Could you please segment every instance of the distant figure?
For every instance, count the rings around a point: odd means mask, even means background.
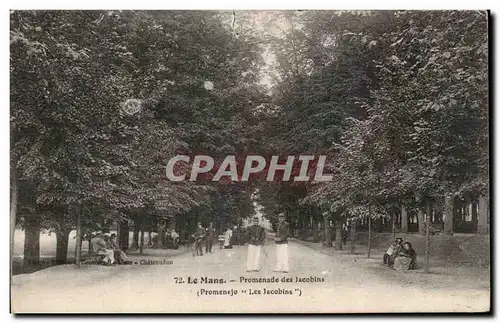
[[[416,262],[417,256],[416,252],[412,247],[410,242],[405,242],[394,262],[393,268],[399,271],[412,270],[416,268]]]
[[[172,229],[170,233],[170,236],[172,240],[173,247],[174,249],[178,249],[179,245],[179,234],[174,230],[176,229]]]
[[[235,245],[239,245],[239,233],[238,226],[234,225],[236,226],[233,226],[231,240],[231,245],[233,246]]]
[[[349,231],[348,225],[345,222],[342,226],[342,239],[343,245],[346,245],[346,241],[348,237]]]
[[[167,248],[168,250],[172,244],[171,230],[169,229],[167,229],[163,235],[164,235],[163,239],[162,248]]]
[[[389,267],[392,267],[393,264],[395,259],[398,255],[402,247],[403,240],[402,238],[398,238],[389,246],[388,250],[384,253],[383,258],[383,263]]]
[[[233,232],[229,226],[225,233],[224,238],[224,249],[232,249],[232,245],[231,240],[232,240]]]
[[[218,240],[220,247],[220,249],[223,249],[224,245],[225,237],[223,234],[221,234],[218,236]]]
[[[119,248],[117,240],[117,236],[115,233],[111,234],[110,241],[111,247],[114,251],[114,255],[115,259],[118,264],[127,264],[131,262],[125,253]]]
[[[207,254],[208,252],[212,253],[212,248],[213,244],[216,234],[215,230],[213,227],[213,223],[211,222],[210,221],[209,226],[206,230],[206,250]]]
[[[266,234],[264,228],[259,225],[259,218],[254,216],[253,221],[253,225],[247,228],[247,235],[246,240],[248,241],[247,262],[247,272],[259,271],[260,265],[261,246],[264,244]]]
[[[114,252],[110,245],[110,243],[105,241],[104,235],[103,236],[102,232],[96,234],[96,235],[91,241],[94,250],[97,255],[103,255],[105,256],[103,260],[104,264],[113,264],[115,263]],[[108,238],[106,239],[109,239],[109,235]]]
[[[278,217],[279,222],[277,227],[275,241],[276,245],[277,261],[276,266],[274,271],[287,273],[289,271],[288,256],[288,248],[289,226],[285,221],[285,216],[282,212]]]
[[[202,227],[201,222],[198,222],[198,227],[197,231],[191,236],[195,239],[195,244],[196,254],[202,256],[203,254],[202,242],[206,235],[206,232],[204,228]]]

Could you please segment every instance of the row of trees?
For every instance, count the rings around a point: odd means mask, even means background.
[[[236,37],[224,18],[225,13],[191,11],[187,12],[171,11],[11,11],[11,203],[11,254],[15,228],[20,226],[26,231],[24,256],[25,264],[36,263],[39,258],[39,232],[44,229],[55,231],[57,238],[57,261],[66,262],[68,237],[70,230],[77,229],[77,259],[83,233],[99,229],[111,222],[122,223],[134,222],[138,228],[145,218],[197,217],[201,214],[220,217],[223,224],[237,216],[247,216],[252,211],[249,190],[232,190],[222,184],[183,182],[174,184],[165,178],[165,166],[170,158],[178,154],[207,154],[213,156],[241,153],[248,147],[243,134],[255,118],[252,109],[269,99],[257,81],[262,60],[257,42],[250,35],[240,34]],[[141,100],[140,110],[129,114],[123,106],[128,99]],[[221,213],[218,209],[221,203],[225,204]]]
[[[488,80],[487,13],[476,11],[294,11],[268,12],[157,11],[11,11],[11,229],[20,226],[26,230],[25,262],[35,262],[39,256],[38,238],[41,228],[55,231],[58,238],[58,260],[65,262],[69,230],[79,228],[78,238],[114,221],[122,229],[123,241],[128,240],[128,222],[134,222],[135,237],[147,223],[194,224],[198,219],[224,226],[253,214],[251,194],[258,190],[257,198],[266,216],[273,221],[276,214],[285,211],[294,229],[303,228],[312,217],[314,227],[334,221],[339,238],[341,224],[350,219],[354,229],[358,219],[394,218],[395,213],[418,212],[421,228],[434,209],[444,214],[445,234],[453,232],[451,217],[456,199],[479,202],[479,233],[488,233]],[[222,159],[227,155],[327,155],[333,182],[321,183],[256,181],[240,183],[202,181],[168,182],[164,168],[170,158],[179,154],[203,154]],[[141,100],[140,110],[131,112],[122,105],[130,99]]]
[[[346,219],[357,220],[392,216],[402,211],[415,210],[420,216],[419,222],[429,227],[432,210],[443,211],[444,234],[452,234],[453,202],[456,198],[479,201],[478,233],[488,233],[488,162],[489,158],[488,125],[488,17],[486,12],[470,11],[426,11],[322,12],[286,12],[283,16],[281,33],[271,39],[270,45],[275,55],[277,83],[273,90],[274,103],[280,106],[278,119],[284,119],[269,149],[292,154],[329,154],[329,170],[334,175],[332,182],[313,184],[285,184],[280,187],[266,187],[261,195],[273,198],[262,203],[268,211],[287,211],[293,222],[300,223],[303,217],[313,217],[315,222],[322,217],[337,223],[337,238]],[[336,248],[342,248],[339,240]]]

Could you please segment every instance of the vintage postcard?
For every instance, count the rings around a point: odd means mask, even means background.
[[[11,313],[486,313],[491,309],[489,149],[489,12],[485,10],[379,10],[252,10],[10,10],[10,269]]]

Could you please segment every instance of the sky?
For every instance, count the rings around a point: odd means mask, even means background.
[[[243,32],[249,31],[258,35],[269,34],[273,36],[282,36],[284,31],[288,30],[290,26],[284,18],[283,15],[283,11],[257,10],[249,11],[240,11],[227,12],[230,16],[227,21],[235,33],[236,34]],[[276,61],[275,57],[268,45],[262,43],[263,47],[262,57],[266,65],[262,67],[260,83],[270,89],[273,84],[273,67]]]

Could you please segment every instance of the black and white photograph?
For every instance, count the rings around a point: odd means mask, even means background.
[[[491,160],[492,131],[490,82],[492,13],[487,10],[298,10],[186,10],[114,9],[9,9],[10,226],[10,311],[14,314],[58,313],[253,314],[347,314],[492,313]]]

